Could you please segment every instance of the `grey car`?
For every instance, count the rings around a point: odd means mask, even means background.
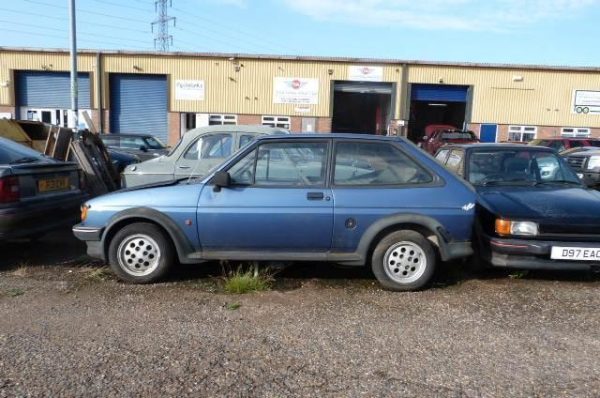
[[[268,134],[289,134],[288,130],[264,126],[224,125],[222,126],[210,126],[198,128],[188,131],[169,154],[137,164],[126,167],[122,175],[122,185],[127,188],[188,177],[201,177],[214,167],[221,163],[240,148],[253,141],[256,136]]]

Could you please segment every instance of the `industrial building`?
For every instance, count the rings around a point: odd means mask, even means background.
[[[600,68],[421,62],[383,59],[364,59],[199,53],[167,53],[120,51],[84,51],[79,51],[78,64],[79,78],[78,87],[80,112],[87,111],[98,129],[112,133],[151,133],[173,145],[190,128],[213,124],[259,124],[286,127],[295,132],[348,132],[378,134],[403,134],[414,140],[421,138],[425,125],[443,123],[473,130],[486,142],[519,141],[558,136],[600,136]],[[66,126],[70,101],[69,54],[67,50],[0,48],[0,117],[37,120]]]

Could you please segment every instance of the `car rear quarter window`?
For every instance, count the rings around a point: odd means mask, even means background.
[[[458,174],[462,175],[464,168],[464,150],[455,150],[450,151],[451,152],[446,163],[446,167],[450,170]]]
[[[423,184],[432,183],[433,177],[419,165],[400,150],[389,143],[338,142],[335,149],[334,185],[350,185],[367,186],[390,185]]]

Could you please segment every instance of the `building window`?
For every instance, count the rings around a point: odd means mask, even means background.
[[[209,125],[237,125],[237,115],[221,114],[210,114],[209,117]]]
[[[536,138],[537,127],[531,126],[509,126],[508,139],[510,141],[523,142],[527,142],[531,141]]]
[[[591,133],[591,129],[589,128],[562,128],[561,131],[561,136],[564,137],[590,137]]]
[[[287,116],[263,116],[262,119],[262,125],[266,126],[284,128],[289,130],[291,125],[291,118]]]
[[[184,122],[184,130],[185,132],[190,130],[196,128],[196,114],[194,113],[185,113],[184,116],[185,121]]]

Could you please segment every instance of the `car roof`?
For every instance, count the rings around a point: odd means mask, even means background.
[[[600,141],[600,138],[590,137],[552,137],[550,138],[539,138],[535,140],[537,141]]]
[[[542,146],[528,145],[508,143],[473,143],[471,144],[450,144],[440,148],[440,150],[444,149],[455,148],[461,148],[467,150],[489,150],[512,149],[518,150],[520,149],[535,150],[553,152],[555,151],[551,148]]]
[[[299,133],[282,136],[283,135],[271,135],[261,136],[256,139],[260,141],[271,140],[276,140],[315,139],[347,139],[371,141],[394,141],[405,140],[405,138],[398,136],[387,136],[368,134],[338,133]]]
[[[188,131],[184,134],[194,133],[195,134],[199,134],[215,132],[246,133],[256,133],[271,134],[275,132],[288,133],[290,132],[286,129],[277,127],[273,127],[260,125],[210,125],[196,128]]]

